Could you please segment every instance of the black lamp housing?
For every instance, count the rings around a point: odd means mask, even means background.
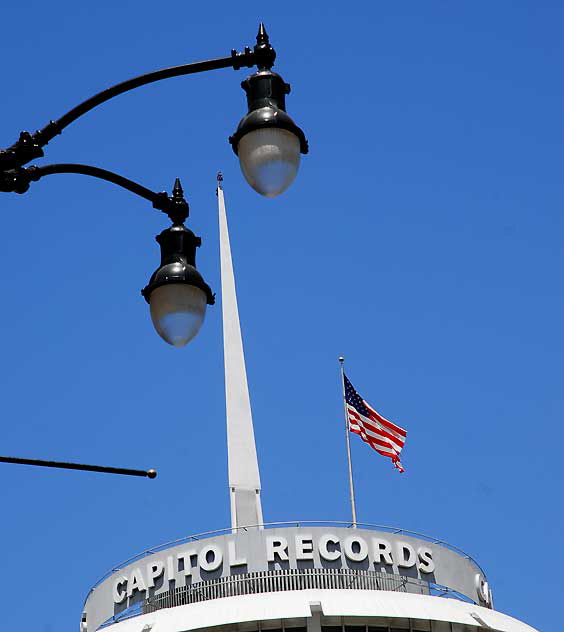
[[[182,283],[194,286],[202,290],[206,296],[207,304],[211,305],[215,303],[214,295],[195,266],[196,248],[201,247],[201,239],[183,225],[189,214],[189,206],[184,197],[184,193],[180,180],[176,177],[171,198],[167,197],[165,193],[161,194],[167,199],[166,212],[173,223],[171,227],[163,231],[155,237],[161,248],[161,260],[160,267],[153,273],[148,284],[141,292],[146,301],[150,304],[150,296],[153,290],[164,285],[174,283]]]
[[[257,59],[258,71],[247,78],[240,84],[247,96],[248,113],[240,122],[236,131],[229,139],[235,154],[238,155],[238,147],[240,139],[246,134],[257,129],[269,127],[284,129],[296,135],[300,143],[300,150],[301,154],[307,154],[309,150],[308,143],[304,133],[294,122],[286,112],[285,96],[290,93],[290,85],[284,81],[282,77],[271,70],[276,56],[275,52],[269,43],[269,39],[263,24],[261,23],[257,37],[257,43],[254,48],[254,52]]]
[[[201,246],[201,238],[196,235],[182,224],[175,224],[155,237],[161,248],[161,262],[159,267],[152,275],[148,284],[141,292],[146,301],[150,304],[150,294],[157,288],[167,284],[180,283],[191,285],[200,289],[205,293],[208,305],[213,305],[215,301],[215,296],[195,266],[196,248]]]
[[[246,91],[249,112],[240,122],[236,131],[229,139],[235,154],[238,155],[238,147],[240,139],[247,133],[261,128],[272,127],[286,130],[296,135],[300,142],[300,153],[305,154],[309,152],[308,142],[303,131],[294,122],[285,110],[285,95],[290,93],[290,85],[284,82],[281,76],[269,70],[262,70],[253,74],[241,83],[242,88]]]

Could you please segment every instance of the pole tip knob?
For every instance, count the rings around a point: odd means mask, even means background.
[[[157,474],[157,471],[154,469],[149,469],[147,472],[147,474],[148,478],[152,479],[156,478]]]
[[[340,363],[343,363],[344,361],[344,357],[340,356],[338,359]]]

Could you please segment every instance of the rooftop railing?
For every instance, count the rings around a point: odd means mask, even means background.
[[[142,608],[143,614],[161,609],[227,597],[286,591],[314,589],[335,589],[378,590],[408,592],[414,592],[420,594],[429,594],[429,582],[372,571],[361,571],[337,569],[282,569],[278,570],[254,572],[199,582],[192,585],[179,587],[174,590],[151,597],[146,599]]]
[[[462,601],[471,602],[469,598],[449,588],[415,578],[399,576],[375,571],[340,569],[283,569],[271,571],[261,571],[204,581],[181,587],[150,597],[105,621],[100,627],[105,627],[125,619],[154,612],[161,609],[169,608],[222,598],[276,592],[314,589],[345,590],[373,590],[420,594],[454,598]]]

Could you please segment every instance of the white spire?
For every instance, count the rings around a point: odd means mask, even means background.
[[[219,220],[223,328],[228,453],[228,465],[232,528],[259,524],[263,523],[260,496],[260,480],[244,355],[237,302],[231,253],[221,175],[218,173],[218,185],[217,189]]]

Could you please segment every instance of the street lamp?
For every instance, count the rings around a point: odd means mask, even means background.
[[[214,304],[214,295],[196,268],[195,249],[201,245],[201,239],[184,225],[189,213],[180,182],[176,180],[171,196],[164,192],[157,193],[115,173],[89,165],[63,164],[24,167],[29,161],[44,156],[43,147],[73,121],[99,105],[125,92],[162,79],[229,67],[236,69],[257,65],[257,71],[242,82],[242,86],[247,95],[248,113],[241,121],[234,135],[229,140],[239,160],[244,177],[253,189],[267,197],[274,197],[286,190],[295,177],[299,166],[300,153],[308,153],[308,144],[304,134],[285,111],[285,96],[291,89],[280,76],[271,70],[276,57],[263,24],[261,22],[253,50],[247,47],[241,52],[232,49],[230,56],[163,69],[133,78],[109,88],[85,101],[35,133],[23,132],[15,143],[0,153],[0,191],[22,193],[28,190],[31,182],[48,175],[60,173],[77,173],[109,181],[152,202],[153,207],[166,213],[173,225],[155,237],[161,248],[161,263],[141,293],[150,306],[151,317],[157,333],[168,343],[177,347],[186,345],[198,332],[203,322],[207,305]]]
[[[249,112],[241,121],[234,135],[229,139],[234,151],[239,157],[241,168],[245,178],[254,190],[268,197],[275,197],[287,189],[296,176],[300,160],[300,153],[308,154],[308,143],[303,132],[293,121],[285,111],[285,95],[290,93],[290,85],[284,82],[281,76],[271,71],[276,55],[270,44],[263,24],[260,24],[255,51],[260,50],[262,57],[257,71],[240,84],[246,92]]]
[[[156,238],[161,248],[161,264],[151,277],[147,286],[142,290],[142,294],[150,306],[151,317],[156,330],[165,341],[174,346],[184,346],[197,334],[203,322],[207,305],[215,302],[214,295],[195,266],[195,249],[201,245],[201,239],[183,225],[188,213],[188,204],[185,202],[180,182],[177,178],[173,190],[172,201],[177,205],[173,217],[173,226],[161,232]]]

